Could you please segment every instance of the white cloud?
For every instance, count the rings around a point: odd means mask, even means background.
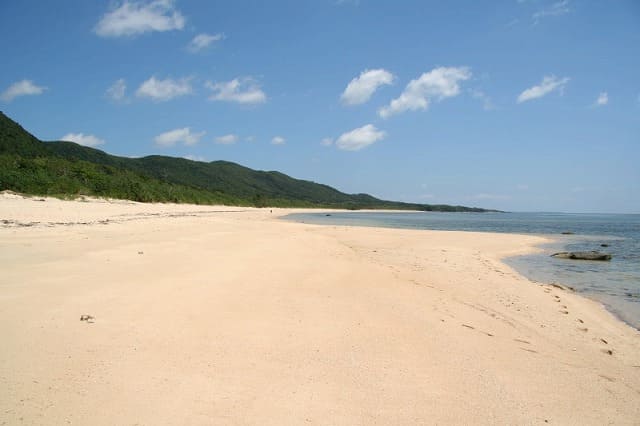
[[[342,102],[348,105],[355,105],[367,102],[378,88],[383,85],[389,85],[393,83],[395,77],[389,72],[383,69],[377,69],[373,70],[366,70],[361,73],[359,77],[352,79],[342,94],[341,97]]]
[[[121,101],[125,99],[126,93],[126,83],[124,79],[118,79],[112,86],[107,89],[106,94],[107,97],[115,101]]]
[[[210,100],[236,102],[242,104],[253,104],[264,103],[266,100],[266,96],[257,83],[251,77],[241,79],[237,78],[227,82],[215,83],[208,81],[205,84],[206,87],[214,92],[209,98]]]
[[[334,141],[332,138],[323,138],[321,141],[321,145],[325,146],[329,146],[333,145]]]
[[[276,136],[272,138],[271,143],[275,145],[282,145],[286,143],[286,139],[284,137],[280,136]]]
[[[470,79],[471,73],[467,67],[440,67],[434,69],[427,73],[423,73],[418,79],[411,80],[400,96],[392,101],[389,105],[381,108],[378,112],[382,118],[387,118],[393,115],[407,111],[424,110],[428,107],[432,99],[440,100],[451,97],[457,96],[460,92],[459,82]]]
[[[155,137],[154,140],[157,145],[164,147],[168,147],[173,146],[179,143],[189,146],[197,144],[205,132],[192,133],[189,127],[184,127],[186,128],[175,129],[161,134]]]
[[[569,0],[561,0],[563,1],[558,1],[552,4],[548,7],[541,10],[533,14],[533,20],[537,23],[541,18],[553,16],[560,16],[569,13]]]
[[[187,46],[187,50],[193,53],[201,51],[209,46],[213,43],[224,39],[224,34],[218,34],[213,35],[209,34],[203,33],[197,35],[191,40]]]
[[[493,103],[491,99],[487,94],[480,90],[476,89],[470,89],[470,93],[473,98],[482,101],[484,110],[487,111],[495,109],[495,105]]]
[[[368,124],[364,126],[342,134],[336,141],[335,144],[340,150],[355,151],[361,150],[377,141],[384,139],[386,135],[385,131],[380,131],[373,124]]]
[[[430,199],[434,199],[435,197],[435,195],[430,193],[424,193],[426,194],[422,194],[418,195],[418,198],[421,199],[429,200]]]
[[[110,37],[133,36],[149,32],[157,31],[161,32],[173,30],[182,30],[185,24],[185,19],[179,11],[175,10],[173,0],[135,1],[131,1],[125,0],[120,6],[104,14],[94,29],[95,33],[102,37]]]
[[[255,142],[255,140],[256,140],[254,136],[247,136],[245,139],[246,142]]]
[[[506,28],[510,28],[515,26],[519,24],[519,20],[520,19],[514,18],[505,25]]]
[[[565,85],[569,82],[570,78],[564,78],[560,79],[552,75],[553,76],[545,76],[540,84],[532,87],[525,90],[518,96],[517,101],[519,103],[542,97],[553,91],[557,90],[562,93]]]
[[[505,195],[497,194],[484,193],[480,193],[472,196],[469,198],[476,200],[506,200],[510,199],[510,197]]]
[[[598,97],[596,101],[596,106],[602,106],[607,105],[609,101],[608,94],[607,92],[601,92]]]
[[[183,157],[183,158],[194,161],[202,162],[206,162],[207,161],[205,157],[196,155],[187,155]]]
[[[39,95],[43,93],[48,87],[38,86],[31,81],[26,79],[14,83],[7,88],[0,96],[0,98],[5,102],[10,102],[14,99],[21,96],[34,95]]]
[[[173,98],[186,95],[192,93],[192,89],[190,79],[186,78],[178,80],[169,79],[159,80],[152,76],[151,78],[142,83],[136,92],[136,96],[141,97],[147,97],[152,99],[155,101],[167,101]]]
[[[239,139],[237,135],[233,134],[229,134],[221,136],[215,138],[215,143],[220,144],[232,144],[236,143]]]
[[[68,133],[61,138],[62,141],[74,142],[78,144],[90,147],[94,147],[105,143],[105,141],[93,135],[86,135],[82,133]]]

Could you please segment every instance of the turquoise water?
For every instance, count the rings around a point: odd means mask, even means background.
[[[602,303],[612,312],[629,324],[640,329],[640,214],[577,214],[555,213],[437,213],[341,212],[337,213],[309,213],[289,215],[284,219],[316,224],[388,227],[393,228],[495,232],[540,235],[553,238],[555,243],[542,246],[544,252],[505,259],[507,263],[522,274],[535,281],[564,284],[573,287],[576,291]],[[559,251],[583,251],[596,250],[612,254],[611,262],[582,261],[551,258],[550,254]],[[562,235],[570,231],[572,235]]]

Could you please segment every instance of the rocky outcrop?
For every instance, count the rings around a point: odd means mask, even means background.
[[[551,257],[561,258],[566,259],[587,260],[604,261],[609,261],[613,257],[609,254],[603,253],[596,251],[586,251],[584,252],[561,252],[552,254]]]

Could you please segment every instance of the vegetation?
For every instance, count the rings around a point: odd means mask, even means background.
[[[68,142],[42,142],[26,131],[18,124],[0,112],[0,190],[11,190],[28,194],[57,196],[62,197],[85,195],[126,199],[144,202],[165,202],[286,207],[324,207],[354,209],[397,209],[435,211],[468,211],[481,212],[487,210],[460,206],[412,204],[380,200],[367,194],[345,194],[329,186],[292,178],[279,172],[256,171],[231,162],[217,161],[208,163],[157,155],[140,158],[129,158],[113,156],[99,150]]]

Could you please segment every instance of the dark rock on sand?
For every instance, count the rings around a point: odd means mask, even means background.
[[[80,320],[81,321],[85,321],[88,323],[93,323],[95,319],[93,316],[84,314],[85,315],[81,315]]]
[[[584,252],[561,252],[552,254],[551,257],[554,257],[566,259],[586,260],[607,261],[611,260],[612,256],[608,254],[595,251],[588,251]]]

